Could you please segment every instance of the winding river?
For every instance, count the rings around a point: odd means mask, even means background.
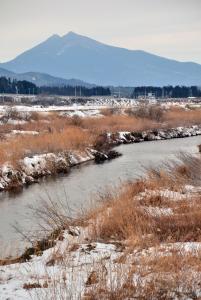
[[[14,195],[7,193],[0,193],[0,255],[7,255],[11,253],[20,251],[25,244],[20,242],[21,236],[13,227],[14,224],[18,224],[22,231],[31,232],[37,230],[37,222],[33,215],[33,212],[29,206],[38,207],[42,201],[48,197],[54,202],[66,203],[75,210],[89,207],[95,193],[105,191],[109,185],[116,186],[122,181],[133,179],[143,175],[144,167],[155,166],[159,165],[163,161],[169,159],[174,159],[176,154],[180,151],[194,153],[198,153],[197,145],[201,143],[201,136],[194,137],[161,141],[145,142],[137,144],[122,145],[116,149],[124,155],[117,159],[98,165],[90,162],[72,169],[69,174],[57,176],[56,178],[47,178],[40,181],[40,183],[31,185],[27,188],[24,188],[22,192]]]

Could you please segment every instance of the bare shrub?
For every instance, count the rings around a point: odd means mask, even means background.
[[[138,107],[134,109],[130,109],[125,112],[130,116],[133,116],[138,118],[147,119],[153,120],[157,122],[161,122],[163,119],[164,113],[164,109],[159,105],[151,105],[145,104],[147,105],[141,105]]]
[[[81,117],[77,116],[79,115],[74,115],[71,120],[72,125],[75,126],[81,127],[83,122]]]
[[[37,121],[41,119],[41,117],[39,113],[37,112],[31,112],[29,118],[31,120]]]
[[[8,106],[5,111],[3,116],[2,119],[4,123],[7,123],[9,119],[17,120],[21,120],[21,115],[19,111],[14,107],[10,106]]]
[[[109,116],[119,114],[120,112],[119,108],[115,107],[110,107],[112,108],[105,108],[101,110],[101,114],[104,116]]]

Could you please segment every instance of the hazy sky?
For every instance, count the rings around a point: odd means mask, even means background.
[[[22,52],[36,45],[50,36],[55,33],[63,35],[69,31],[73,31],[96,39],[103,42],[114,45],[131,49],[140,49],[163,56],[177,59],[183,61],[193,61],[201,63],[201,0],[0,0],[0,62],[4,62],[13,58]]]

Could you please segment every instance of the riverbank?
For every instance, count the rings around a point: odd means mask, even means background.
[[[43,251],[42,246],[37,243],[34,254],[32,253],[29,261],[0,267],[1,280],[0,285],[0,290],[2,297],[13,299],[90,299],[124,299],[128,298],[145,299],[192,299],[199,298],[201,294],[200,284],[201,226],[200,220],[201,162],[200,158],[182,154],[178,163],[166,165],[165,169],[152,169],[144,179],[128,183],[122,184],[118,190],[110,190],[110,192],[100,196],[97,206],[85,214],[74,220],[63,219],[63,227],[57,227],[57,235],[54,246],[50,240],[51,248]],[[48,220],[50,224],[59,225],[62,219],[60,214],[50,206],[51,216]]]
[[[12,164],[4,164],[0,169],[0,191],[7,190],[16,190],[26,185],[29,185],[38,181],[40,177],[55,175],[59,173],[67,173],[71,167],[75,166],[88,161],[93,160],[97,163],[101,163],[108,160],[118,157],[120,154],[117,152],[110,149],[115,146],[122,144],[138,143],[146,141],[154,141],[171,139],[176,138],[182,138],[201,135],[201,125],[194,125],[196,126],[184,127],[180,127],[168,129],[158,129],[143,131],[109,133],[100,135],[96,142],[95,149],[87,148],[84,150],[80,150],[64,151],[57,153],[38,154],[22,159],[17,162],[16,166],[12,166]]]
[[[14,191],[22,188],[38,181],[41,177],[57,175],[60,173],[68,173],[71,168],[92,160],[98,163],[100,163],[106,160],[110,160],[122,155],[117,152],[112,150],[108,150],[103,152],[88,148],[88,149],[81,151],[68,151],[55,154],[56,153],[50,153],[38,155],[35,155],[31,157],[26,157],[18,162],[17,169],[10,164],[5,164],[0,170],[0,191],[5,191],[10,190]]]

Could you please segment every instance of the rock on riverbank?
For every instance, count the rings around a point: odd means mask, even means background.
[[[76,151],[68,152],[64,152],[56,154],[52,153],[43,154],[35,155],[30,157],[26,157],[18,163],[18,167],[14,167],[9,164],[4,164],[0,170],[0,190],[6,190],[18,188],[24,186],[22,185],[30,184],[37,181],[41,177],[55,174],[63,172],[64,173],[68,172],[71,167],[82,163],[94,159],[94,154],[88,149],[81,152]]]
[[[7,190],[13,190],[21,188],[25,185],[28,185],[32,183],[37,182],[39,178],[50,175],[61,173],[67,173],[70,169],[72,167],[88,161],[93,160],[97,163],[101,163],[107,160],[111,160],[121,155],[118,152],[113,150],[109,150],[106,152],[102,152],[92,149],[87,149],[83,151],[72,151],[57,153],[58,154],[52,153],[42,154],[26,157],[18,163],[18,164],[15,168],[10,164],[4,164],[0,170],[0,191]]]
[[[137,143],[147,141],[151,141],[164,140],[176,138],[182,138],[194,136],[201,135],[201,125],[193,125],[195,126],[185,127],[180,127],[168,129],[158,129],[150,130],[139,132],[121,132],[114,134],[109,133],[107,136],[109,142],[116,145],[124,143],[124,144],[133,143]]]

